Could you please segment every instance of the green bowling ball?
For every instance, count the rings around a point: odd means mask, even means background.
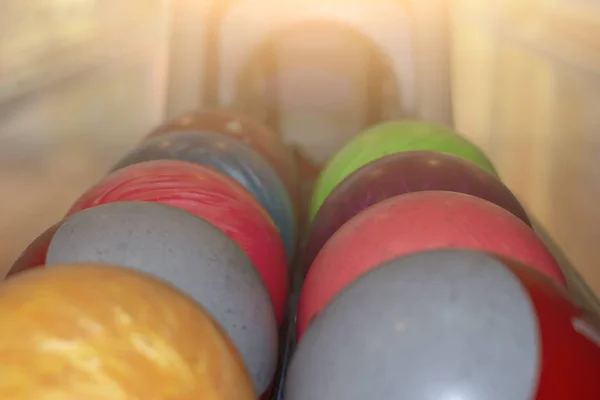
[[[382,123],[365,130],[344,146],[328,163],[322,171],[314,187],[311,201],[310,218],[312,220],[326,198],[338,184],[354,171],[367,164],[386,155],[402,152],[413,151],[437,151],[451,154],[471,161],[488,171],[496,175],[495,169],[483,152],[465,138],[448,128],[430,123],[408,120],[410,121],[394,121]]]

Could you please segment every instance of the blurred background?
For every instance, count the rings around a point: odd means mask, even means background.
[[[159,122],[196,108],[219,106],[240,110],[271,125],[314,164],[321,164],[344,142],[368,125],[391,118],[414,117],[451,125],[482,147],[495,163],[503,179],[554,238],[594,290],[600,294],[600,277],[595,247],[600,241],[600,97],[600,2],[587,0],[266,0],[7,0],[0,2],[0,275],[36,236],[59,219],[79,194],[106,173],[109,167]]]

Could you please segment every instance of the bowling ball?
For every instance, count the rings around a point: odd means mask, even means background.
[[[361,211],[381,201],[397,195],[426,190],[438,190],[458,192],[472,195],[489,201],[508,210],[530,226],[530,221],[522,206],[513,194],[498,178],[471,162],[450,154],[427,151],[414,151],[395,154],[383,157],[360,168],[351,174],[336,187],[323,203],[313,222],[303,264],[306,267],[310,265],[326,241],[347,221]]]
[[[298,338],[302,335],[310,320],[342,289],[358,277],[381,263],[396,257],[420,251],[443,248],[464,248],[484,251],[512,258],[539,270],[564,284],[564,278],[556,260],[530,227],[511,213],[494,204],[470,195],[454,192],[422,191],[394,197],[379,203],[358,214],[341,227],[324,246],[309,269],[301,292],[298,309],[297,324]]]
[[[179,209],[155,203],[133,202],[118,202],[99,206],[71,215],[50,229],[54,234],[45,234],[25,252],[21,259],[42,259],[47,269],[63,264],[93,262],[121,265],[162,279],[188,295],[209,312],[228,334],[244,359],[258,393],[266,389],[275,373],[277,358],[277,326],[269,296],[261,278],[249,259],[235,243],[217,228],[204,220]],[[18,272],[37,266],[24,264],[18,261],[9,274],[9,280],[19,276]],[[82,286],[94,294],[96,282],[91,287],[82,280]],[[46,248],[45,254],[34,252]]]
[[[49,246],[56,231],[61,226],[62,222],[61,221],[49,228],[37,237],[20,255],[9,270],[7,276],[12,275],[33,267],[44,265],[46,262],[46,257]]]
[[[169,134],[180,131],[196,130],[201,131],[210,131],[232,137],[244,143],[257,151],[273,166],[288,189],[290,196],[296,205],[298,201],[298,176],[292,153],[278,134],[258,121],[236,112],[223,109],[206,110],[189,112],[159,127],[149,134],[150,138],[159,135]]]
[[[353,172],[363,166],[386,155],[410,151],[436,151],[455,155],[470,160],[491,173],[496,174],[493,166],[484,154],[474,145],[465,138],[447,128],[428,123],[415,121],[391,121],[374,126],[361,133],[348,143],[327,163],[315,185],[311,201],[310,218],[313,219],[324,201],[334,188]]]
[[[537,271],[513,261],[464,250],[445,250],[417,254],[393,260],[366,274],[339,294],[313,323],[300,343],[291,361],[286,380],[285,400],[334,399],[361,400],[365,398],[427,400],[442,399],[529,400],[600,399],[600,381],[596,379],[600,366],[600,330],[586,313],[577,308],[563,289]]]
[[[165,159],[176,159],[200,164],[214,169],[234,179],[255,196],[269,213],[276,225],[283,239],[288,257],[290,262],[295,248],[295,234],[296,230],[294,210],[288,192],[278,176],[267,162],[256,152],[239,141],[213,132],[191,132],[175,132],[169,135],[155,137],[144,142],[124,157],[116,166],[114,170],[145,161]]]
[[[225,334],[202,308],[170,286],[148,276],[114,266],[81,264],[31,271],[0,284],[0,319],[5,322],[0,332],[0,374],[3,378],[0,387],[0,398],[15,400],[46,399],[176,399],[250,400],[256,398],[252,384],[238,354]]]
[[[124,201],[141,201],[156,202],[180,208],[204,219],[218,227],[232,239],[246,252],[261,275],[271,296],[277,320],[281,322],[288,293],[288,269],[284,247],[276,227],[266,212],[253,196],[234,180],[212,169],[199,165],[177,160],[160,160],[138,163],[115,171],[83,194],[70,210],[69,214],[102,204]]]

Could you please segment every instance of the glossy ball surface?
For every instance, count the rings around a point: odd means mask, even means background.
[[[442,399],[531,400],[597,399],[600,394],[600,382],[596,379],[600,366],[600,330],[587,314],[576,307],[563,289],[535,270],[516,262],[480,253],[461,250],[443,250],[416,254],[392,260],[361,277],[339,294],[313,323],[300,343],[292,359],[286,381],[285,400],[343,399],[347,400],[386,399],[435,400]]]
[[[231,137],[244,143],[254,149],[263,156],[275,169],[288,189],[290,196],[295,204],[299,203],[298,180],[298,173],[294,161],[293,153],[277,133],[260,122],[241,113],[224,109],[210,109],[188,112],[164,124],[150,133],[149,138],[188,130],[211,131]]]
[[[297,329],[299,338],[310,321],[339,291],[366,272],[386,261],[400,256],[422,251],[444,248],[463,248],[488,252],[512,258],[541,271],[563,285],[564,277],[554,257],[529,226],[507,211],[487,201],[469,195],[453,192],[423,191],[394,197],[379,203],[355,216],[332,236],[315,259],[309,270],[303,285],[298,306]]]
[[[95,400],[200,398],[210,400],[255,400],[256,395],[239,355],[225,334],[205,311],[190,299],[157,279],[115,266],[82,264],[60,266],[23,273],[0,284],[0,319],[5,322],[0,332],[0,372],[3,382],[0,386],[0,398],[15,400],[46,399],[86,399]]]
[[[211,223],[227,234],[248,256],[261,275],[270,294],[278,322],[282,320],[288,292],[288,266],[283,243],[275,225],[268,214],[252,195],[234,180],[208,167],[177,160],[161,160],[139,163],[116,171],[106,177],[82,195],[69,211],[70,214],[103,204],[126,201],[139,201],[154,202],[171,206],[187,211]]]
[[[33,259],[41,260],[47,268],[67,263],[82,263],[93,262],[119,265],[157,277],[167,282],[189,296],[206,309],[225,330],[241,354],[252,377],[257,392],[262,393],[270,383],[276,368],[277,356],[277,325],[269,296],[260,276],[249,259],[239,247],[216,227],[202,219],[179,209],[155,203],[135,202],[119,202],[99,206],[71,215],[50,229],[51,234],[42,234],[39,241],[27,249],[8,275],[11,279],[20,272],[41,265],[32,265],[24,262]],[[93,293],[95,283],[82,282],[83,286]]]
[[[407,120],[409,121],[395,121],[385,122],[371,127],[359,134],[334,155],[323,169],[317,181],[312,195],[310,215],[311,221],[327,197],[346,177],[359,168],[384,156],[401,152],[429,150],[452,154],[471,161],[493,174],[496,174],[494,167],[482,151],[462,136],[445,127],[425,122]]]
[[[497,177],[472,162],[450,154],[431,151],[411,151],[385,156],[362,167],[351,174],[336,187],[323,203],[313,222],[303,262],[305,268],[310,265],[327,240],[345,223],[355,215],[375,204],[394,196],[427,190],[450,191],[472,195],[491,202],[509,211],[529,225],[531,225],[527,214],[515,196]]]
[[[257,153],[252,149],[239,141],[215,132],[205,131],[184,131],[159,136],[146,140],[122,158],[112,170],[116,170],[145,161],[172,159],[191,162],[206,166],[220,172],[236,181],[252,194],[267,211],[277,226],[285,246],[289,263],[293,255],[296,243],[296,225],[294,208],[286,188],[280,178],[269,164]]]

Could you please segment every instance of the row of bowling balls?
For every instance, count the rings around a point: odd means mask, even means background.
[[[304,278],[297,303],[296,332],[298,344],[291,359],[285,382],[285,400],[386,398],[420,400],[449,399],[521,400],[600,399],[600,332],[594,316],[581,309],[569,295],[564,274],[551,252],[537,235],[522,205],[500,179],[485,154],[461,135],[443,127],[416,121],[393,121],[370,127],[342,148],[323,169],[315,185],[311,206],[312,222],[295,286]]]
[[[0,321],[10,321],[10,330],[0,329],[1,376],[11,377],[9,386],[0,384],[0,397],[17,399],[48,397],[48,393],[59,393],[65,398],[158,398],[253,399],[270,396],[278,361],[278,336],[288,298],[290,267],[297,241],[297,178],[292,153],[276,134],[251,119],[221,109],[190,113],[153,131],[119,161],[113,169],[78,198],[64,217],[30,244],[13,265],[0,289]],[[11,348],[7,363],[4,350]]]

